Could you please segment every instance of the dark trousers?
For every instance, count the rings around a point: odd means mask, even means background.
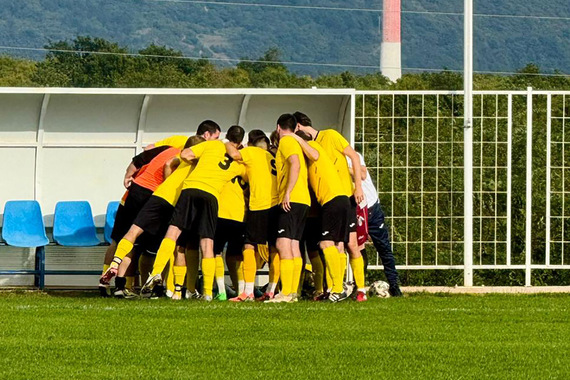
[[[398,284],[398,276],[394,257],[389,236],[389,231],[387,226],[385,223],[385,216],[379,202],[376,203],[368,209],[368,233],[378,253],[384,267],[384,271],[389,285]]]

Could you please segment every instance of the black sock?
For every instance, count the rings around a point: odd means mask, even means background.
[[[116,290],[125,290],[126,284],[126,277],[116,277],[115,280],[115,284]]]

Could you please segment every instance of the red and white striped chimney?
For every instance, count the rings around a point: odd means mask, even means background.
[[[383,0],[383,38],[381,48],[380,68],[383,75],[387,77],[392,81],[397,81],[401,76],[401,0]]]

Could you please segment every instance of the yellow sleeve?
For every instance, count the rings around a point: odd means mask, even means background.
[[[299,144],[295,141],[293,137],[286,137],[281,139],[279,147],[282,153],[284,158],[287,159],[293,155],[298,155],[299,159],[303,157],[303,153],[301,148]]]
[[[199,158],[204,152],[207,148],[208,146],[208,142],[204,141],[205,142],[202,142],[189,148],[192,151],[196,158]]]
[[[240,150],[240,154],[242,158],[242,161],[247,165],[251,164],[253,160],[252,149],[253,148],[247,148],[247,147]]]
[[[155,147],[166,146],[171,146],[182,150],[183,149],[188,138],[187,136],[179,135],[174,135],[159,141],[154,144]]]
[[[334,138],[330,139],[332,140],[334,148],[340,152],[343,152],[346,147],[350,145],[346,139],[338,132],[334,130],[333,129],[332,137]]]

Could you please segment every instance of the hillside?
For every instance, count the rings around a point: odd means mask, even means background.
[[[381,12],[310,9],[291,9],[213,4],[207,5],[177,1],[125,0],[0,0],[0,40],[2,46],[42,47],[51,41],[71,39],[79,35],[88,35],[116,41],[134,51],[154,43],[180,50],[187,56],[237,59],[245,57],[260,57],[268,48],[278,47],[284,61],[370,66],[378,66],[379,56]],[[494,71],[514,71],[532,62],[540,66],[542,71],[559,70],[566,73],[570,72],[570,21],[545,19],[477,17],[475,21],[476,37],[475,70]],[[461,69],[463,52],[463,21],[460,15],[448,15],[403,13],[403,66],[408,68]],[[487,14],[508,14],[570,17],[569,0],[551,0],[547,2],[536,0],[504,0],[500,1],[478,0],[475,12]],[[403,3],[403,11],[462,12],[463,0],[408,0]],[[354,0],[349,3],[337,0],[289,0],[288,4],[318,6],[381,9],[382,0]],[[292,65],[291,70],[304,74],[316,74],[356,69],[341,67]],[[2,49],[0,53],[41,59],[41,53]],[[243,3],[284,4],[273,0],[234,0]],[[219,61],[219,65],[236,63]],[[370,72],[375,69],[359,69]]]

